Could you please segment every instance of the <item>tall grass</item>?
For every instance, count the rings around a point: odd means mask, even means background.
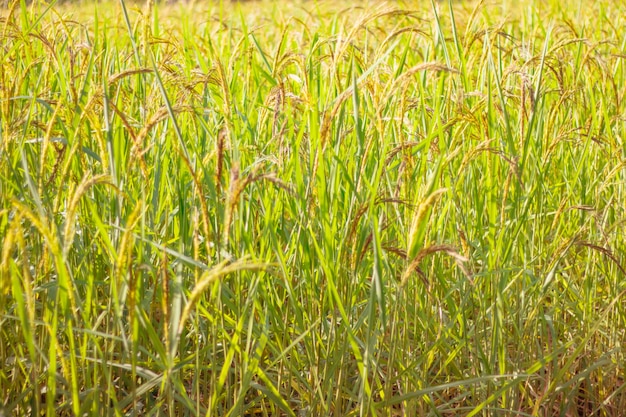
[[[471,415],[620,416],[626,412],[626,309],[626,109],[626,7],[618,1],[525,1],[517,2],[420,2],[416,5],[348,3],[153,4],[107,3],[52,6],[13,1],[0,15],[0,394],[4,413],[16,415],[149,415],[434,416]]]

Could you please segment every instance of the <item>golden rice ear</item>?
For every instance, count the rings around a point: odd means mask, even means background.
[[[178,341],[188,319],[197,301],[210,285],[215,281],[229,274],[241,271],[259,271],[266,270],[270,265],[265,263],[251,262],[247,258],[243,258],[231,263],[229,259],[222,262],[204,273],[200,278],[188,297],[188,301],[183,310],[178,323],[176,342]]]
[[[66,258],[73,242],[76,228],[76,223],[74,219],[81,198],[91,186],[101,183],[110,183],[110,177],[104,173],[91,178],[85,177],[76,189],[74,193],[71,201],[67,209],[66,216],[66,221],[63,236],[64,236],[63,247],[63,257]]]
[[[414,271],[420,273],[419,263],[428,256],[439,252],[443,252],[452,257],[463,273],[471,280],[471,275],[465,264],[469,259],[457,252],[456,248],[449,245],[434,245],[421,249],[412,260],[402,275],[400,282],[400,286],[403,287],[407,284],[410,277]]]
[[[116,83],[120,80],[127,77],[134,75],[141,74],[146,74],[153,73],[154,70],[150,68],[145,67],[143,68],[135,68],[119,72],[109,76],[108,81],[108,85],[110,89]]]
[[[432,207],[438,200],[441,195],[447,192],[447,188],[440,188],[429,195],[425,200],[421,202],[413,217],[413,218],[408,238],[407,253],[408,258],[412,259],[416,257],[420,249],[420,245],[423,238],[428,221],[429,214]]]
[[[9,292],[11,286],[9,261],[15,245],[14,239],[16,234],[20,232],[19,229],[20,219],[19,215],[13,219],[8,228],[2,244],[0,255],[0,295],[3,295]]]
[[[141,218],[143,214],[141,205],[137,205],[131,213],[126,221],[125,229],[120,241],[117,260],[115,268],[116,273],[115,277],[120,277],[124,275],[124,269],[128,264],[128,260],[132,259],[133,246],[135,240],[134,229]]]
[[[210,256],[211,252],[210,242],[209,215],[206,197],[199,177],[190,160],[183,155],[180,156],[192,178],[195,188],[195,193],[197,193],[198,199],[200,206],[200,212],[202,219],[202,230],[205,236],[205,243],[207,256]]]
[[[153,7],[156,0],[146,0],[146,2],[143,14],[143,23],[143,54],[145,57],[148,53],[148,49],[152,40],[151,19],[153,12]]]
[[[408,69],[398,77],[389,81],[389,86],[387,89],[387,94],[383,102],[385,102],[399,89],[404,89],[407,83],[411,81],[413,75],[419,72],[425,71],[448,72],[459,74],[458,70],[437,62],[425,62]]]
[[[217,157],[215,178],[217,191],[218,195],[221,195],[222,180],[224,163],[225,149],[226,148],[227,132],[226,128],[223,126],[219,131],[217,137],[216,149],[217,153]]]
[[[282,113],[284,108],[285,92],[284,84],[282,82],[272,89],[273,101],[274,101],[273,116],[273,121],[272,134],[274,138],[278,137],[280,128],[279,121],[280,114]]]

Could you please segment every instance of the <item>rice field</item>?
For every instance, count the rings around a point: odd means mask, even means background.
[[[0,10],[0,416],[626,416],[626,3],[611,0],[429,1],[404,2],[320,1],[145,3],[88,1],[61,3],[10,1]]]

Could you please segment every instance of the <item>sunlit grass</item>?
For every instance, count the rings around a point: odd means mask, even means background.
[[[14,2],[0,12],[0,408],[13,415],[195,415],[398,416],[506,415],[619,416],[626,410],[626,256],[626,8],[621,2],[539,1],[516,2],[322,3],[311,2],[148,4],[114,3],[45,5]]]

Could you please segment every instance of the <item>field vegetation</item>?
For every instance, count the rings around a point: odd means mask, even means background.
[[[61,4],[13,1],[0,11],[0,405],[0,415],[221,416],[626,416],[626,3],[607,0],[370,3],[360,2],[198,2],[171,4],[112,2]]]

